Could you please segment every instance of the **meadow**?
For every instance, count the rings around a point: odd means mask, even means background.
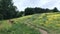
[[[56,12],[58,13],[49,13],[37,14],[27,16],[19,17],[21,18],[10,19],[14,21],[15,22],[11,23],[7,20],[4,20],[0,21],[0,34],[40,34],[42,33],[38,30],[41,29],[42,29],[48,32],[48,34],[60,34],[60,13]],[[30,27],[33,26],[35,27]],[[38,29],[35,29],[36,28]]]

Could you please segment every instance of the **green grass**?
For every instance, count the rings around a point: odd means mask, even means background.
[[[49,33],[47,34],[60,34],[60,13],[45,13],[41,14],[37,14],[26,16],[24,16],[20,18],[11,19],[15,22],[13,23],[12,24],[7,21],[9,20],[6,20],[0,21],[0,34],[40,34],[40,33],[37,29],[33,28],[30,27],[32,26],[28,26],[24,23],[30,23],[37,26],[37,27],[41,27],[40,28],[45,30]]]
[[[18,21],[13,22],[15,23],[10,23],[6,20],[4,21],[0,21],[1,23],[0,30],[0,34],[39,34],[41,33],[37,30],[28,26],[25,24],[21,22],[21,23]]]

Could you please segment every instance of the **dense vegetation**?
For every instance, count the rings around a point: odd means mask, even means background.
[[[27,15],[37,14],[40,13],[38,14],[45,13],[55,12],[59,12],[59,10],[55,7],[56,8],[49,10],[51,9],[45,8],[47,9],[37,7],[33,8],[29,8],[29,7],[25,9],[24,14]]]
[[[15,15],[17,15],[17,13],[16,6],[13,5],[12,0],[1,0],[0,3],[0,17],[1,15],[0,19],[8,19],[16,17]]]

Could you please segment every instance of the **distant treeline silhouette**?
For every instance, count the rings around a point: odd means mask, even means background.
[[[46,13],[55,12],[59,12],[59,10],[55,7],[54,9],[50,9],[46,8],[46,9],[38,7],[32,8],[27,7],[24,12],[25,17],[27,15],[37,14],[40,13],[38,14],[42,13]]]

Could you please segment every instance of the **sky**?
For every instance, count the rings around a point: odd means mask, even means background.
[[[14,4],[18,9],[20,11],[24,11],[25,8],[30,7],[38,7],[45,8],[54,9],[52,8],[57,7],[60,11],[60,0],[13,0]]]

